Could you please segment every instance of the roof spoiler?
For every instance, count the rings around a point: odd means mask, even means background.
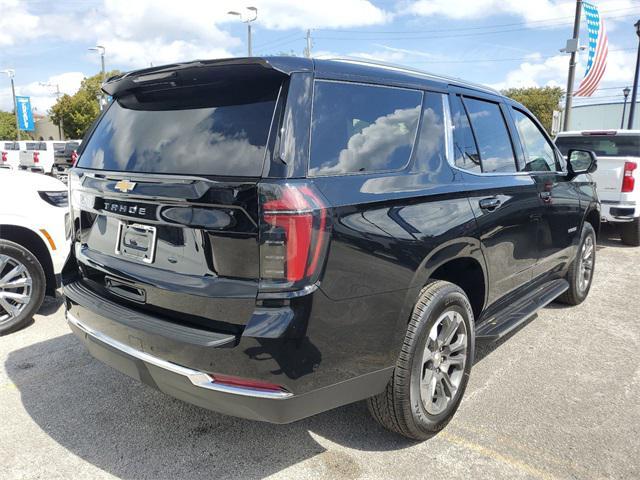
[[[219,67],[246,66],[252,66],[258,69],[264,68],[288,76],[295,72],[308,72],[313,70],[313,62],[307,58],[285,57],[247,57],[245,58],[236,58],[209,60],[197,60],[189,62],[172,64],[137,70],[110,77],[102,85],[102,90],[107,94],[114,97],[136,88],[151,86],[174,85],[179,81],[181,71],[196,69],[209,69]]]

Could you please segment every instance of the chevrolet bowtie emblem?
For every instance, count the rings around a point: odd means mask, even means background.
[[[123,193],[126,193],[131,191],[135,188],[136,184],[135,182],[131,182],[127,180],[121,180],[115,184],[115,189]]]

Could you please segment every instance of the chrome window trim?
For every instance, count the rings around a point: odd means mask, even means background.
[[[292,396],[292,392],[282,391],[276,392],[266,391],[244,387],[229,386],[215,383],[214,378],[207,373],[179,365],[135,349],[89,327],[67,311],[66,316],[68,322],[76,327],[84,333],[100,342],[109,346],[125,354],[162,369],[187,378],[193,385],[197,387],[224,393],[266,399],[284,399]]]

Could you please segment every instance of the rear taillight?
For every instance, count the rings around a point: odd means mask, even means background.
[[[33,162],[35,163],[39,163],[39,152],[35,151],[33,153]]]
[[[633,162],[625,162],[624,167],[623,179],[621,193],[628,193],[633,192],[635,185],[635,179],[633,173],[637,167],[637,163]]]
[[[1,161],[3,162],[7,162],[7,152],[3,151],[1,153]]]
[[[320,193],[309,183],[300,183],[274,184],[266,183],[260,185],[260,196],[262,220],[260,235],[260,267],[261,289],[283,289],[294,290],[317,282],[324,260],[328,244],[329,224],[327,206]]]
[[[71,161],[72,167],[75,167],[78,159],[78,155],[76,151],[74,150],[71,154]]]

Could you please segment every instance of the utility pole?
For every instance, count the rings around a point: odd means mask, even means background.
[[[306,46],[305,51],[304,53],[306,58],[311,58],[312,41],[311,38],[311,30],[307,28],[306,35]]]
[[[636,32],[639,38],[638,50],[637,57],[632,95],[630,109],[629,113],[628,128],[629,130],[633,129],[634,120],[637,101],[638,87],[639,80],[640,74],[640,19],[635,24]]]
[[[44,83],[40,82],[41,87],[42,86],[55,87],[56,89],[55,96],[56,94],[56,99],[59,99],[61,95],[61,92],[59,88],[59,84]],[[63,121],[61,117],[60,119],[60,123],[58,126],[59,139],[63,141]]]
[[[20,141],[21,139],[18,116],[18,107],[16,99],[14,81],[15,71],[12,69],[8,69],[0,71],[0,72],[5,74],[9,77],[11,85],[12,94],[15,118],[17,135],[17,140]]]
[[[573,87],[575,79],[576,58],[579,47],[578,43],[579,39],[580,25],[582,6],[583,0],[577,0],[573,33],[572,39],[568,40],[564,50],[566,53],[570,53],[570,58],[566,93],[564,119],[563,126],[563,131],[567,131],[569,128],[573,96]]]
[[[249,17],[245,20],[242,19],[242,13],[235,11],[231,11],[227,12],[228,14],[240,17],[241,21],[247,24],[247,39],[248,53],[248,57],[252,57],[252,30],[251,23],[257,19],[258,13],[258,8],[251,6],[246,8],[247,10],[253,12],[253,16]]]

